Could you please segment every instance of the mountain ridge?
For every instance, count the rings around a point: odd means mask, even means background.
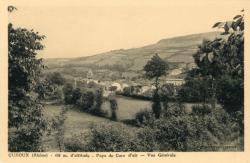
[[[49,67],[53,67],[57,65],[60,66],[85,66],[89,65],[96,66],[102,66],[109,65],[107,66],[117,65],[121,65],[129,70],[141,70],[148,60],[156,53],[158,53],[160,57],[169,62],[176,63],[180,62],[188,64],[193,63],[193,59],[192,55],[197,51],[199,45],[203,39],[213,39],[220,36],[220,32],[216,31],[214,32],[210,32],[194,34],[174,37],[162,39],[153,44],[148,45],[135,48],[125,49],[117,49],[101,53],[96,54],[91,56],[87,56],[74,58],[61,58],[45,59],[45,64]]]

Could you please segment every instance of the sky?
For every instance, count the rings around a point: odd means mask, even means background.
[[[219,21],[231,20],[235,15],[239,14],[248,0],[211,0],[207,1],[203,0],[192,0],[188,1],[182,0],[167,1],[157,0],[110,0],[102,1],[98,0],[88,1],[79,1],[60,1],[60,3],[53,3],[48,1],[38,4],[37,1],[29,1],[29,3],[23,3],[19,4],[11,3],[19,9],[9,15],[9,21],[13,23],[15,27],[24,27],[29,29],[33,29],[46,36],[46,38],[43,42],[45,49],[39,53],[39,56],[45,58],[67,58],[88,56],[116,49],[126,49],[139,47],[155,43],[162,39],[178,36],[205,32],[214,31],[216,30],[211,28],[213,24]]]

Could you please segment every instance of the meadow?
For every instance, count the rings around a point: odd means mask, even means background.
[[[66,116],[67,118],[65,122],[65,131],[64,136],[65,138],[69,138],[76,134],[76,135],[79,134],[83,133],[88,130],[91,125],[94,124],[99,124],[103,123],[108,124],[120,123],[122,122],[118,122],[112,121],[106,118],[96,116],[83,112],[80,111],[75,108],[74,108],[67,110]],[[45,105],[44,112],[45,117],[51,120],[51,119],[57,115],[59,115],[60,112],[64,106],[63,104],[59,104],[55,105],[51,104],[49,105]],[[52,131],[52,134],[48,136],[44,136],[43,141],[45,151],[53,152],[54,151],[58,151],[58,147],[56,143],[55,137]],[[127,112],[126,116],[133,115],[131,114],[135,111],[132,111],[132,113]],[[131,131],[132,132],[134,127],[128,126],[127,126]],[[129,109],[130,112],[133,109]]]
[[[110,119],[102,117],[100,117],[83,112],[78,109],[74,107],[73,107],[67,111],[66,116],[67,118],[65,122],[65,130],[64,137],[67,138],[83,133],[88,130],[91,125],[94,124],[98,124],[105,123],[107,124],[122,123],[121,121],[125,120],[134,119],[136,114],[137,113],[142,110],[151,110],[151,101],[134,99],[129,97],[117,96],[116,98],[118,105],[117,115],[118,121],[111,121]],[[44,116],[50,120],[59,114],[64,106],[66,105],[62,104],[46,104],[44,107]],[[55,137],[52,131],[52,134],[43,138],[43,142],[45,150],[48,151],[58,151],[58,147],[56,143]],[[105,101],[102,106],[102,109],[108,112],[108,117],[110,116],[110,106],[109,101]],[[189,103],[185,103],[186,110],[190,110],[193,104]],[[132,133],[135,128],[134,126],[126,125],[131,131]]]
[[[151,110],[151,108],[152,102],[147,100],[134,99],[134,98],[117,95],[116,98],[118,104],[118,108],[117,113],[118,120],[121,120],[134,119],[136,114],[137,113],[142,110]],[[191,110],[192,106],[196,103],[183,103],[184,106],[187,113],[191,112]],[[108,111],[109,115],[110,113],[110,105],[109,101],[105,101],[102,106],[102,109]],[[174,103],[169,103],[169,105],[172,105]]]

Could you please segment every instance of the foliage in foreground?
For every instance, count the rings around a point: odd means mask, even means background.
[[[156,146],[156,142],[155,144],[152,140],[152,133],[148,131],[148,134],[142,134],[139,132],[135,132],[136,128],[129,128],[126,126],[122,124],[117,123],[111,124],[106,124],[102,123],[104,124],[93,125],[90,129],[90,131],[84,134],[77,135],[73,137],[70,139],[66,140],[65,145],[66,151],[94,151],[98,152],[111,151],[109,152],[121,151],[125,152],[130,151],[153,151],[157,149]]]
[[[44,67],[42,63],[42,59],[36,59],[37,51],[41,50],[45,47],[40,43],[46,36],[41,35],[37,32],[23,28],[16,28],[10,23],[8,26],[8,70],[9,74],[8,79],[9,83],[8,88],[8,122],[9,132],[8,139],[9,151],[34,151],[42,151],[41,138],[46,128],[46,122],[43,116],[42,112],[43,106],[42,106],[38,97],[38,93],[35,89],[40,76],[41,72]],[[9,12],[13,12],[16,8],[12,6],[8,7]]]
[[[160,119],[154,119],[153,113],[143,112],[137,116],[141,118],[143,113],[146,113],[145,120],[148,116],[149,120],[141,121],[146,123],[139,128],[129,128],[122,124],[117,123],[113,124],[100,124],[92,126],[89,132],[84,135],[75,136],[67,140],[65,144],[66,151],[117,151],[115,152],[123,151],[220,151],[243,150],[243,142],[239,142],[241,135],[240,135],[238,123],[233,120],[230,115],[220,108],[213,110],[207,106],[195,106],[195,111],[189,114],[185,113],[184,108],[177,104],[171,107],[167,110],[164,110],[163,115]],[[232,141],[236,147],[224,149],[223,146],[232,145]],[[210,111],[199,111],[205,108]]]

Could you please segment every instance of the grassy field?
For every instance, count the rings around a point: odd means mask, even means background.
[[[149,101],[135,99],[127,97],[119,97],[121,96],[117,97],[116,98],[118,105],[117,116],[118,120],[133,119],[135,117],[136,113],[140,111],[141,110],[150,109],[151,107],[151,102]],[[110,115],[110,105],[109,101],[105,101],[103,105],[102,104],[102,109],[108,111]]]
[[[151,101],[134,99],[134,98],[122,96],[117,96],[116,99],[118,104],[118,108],[117,113],[118,120],[122,120],[131,119],[135,118],[136,113],[140,112],[139,111],[147,109],[147,110],[151,110],[152,101],[151,103]],[[106,101],[102,106],[102,108],[110,113],[110,106],[109,101]],[[189,112],[191,111],[191,107],[195,104],[191,103],[184,103],[186,111]],[[171,103],[170,104],[171,106]]]
[[[65,122],[65,133],[64,137],[69,138],[76,134],[79,134],[87,131],[88,130],[90,125],[94,124],[107,123],[105,124],[112,123],[123,123],[121,122],[116,122],[112,121],[107,118],[104,118],[92,115],[88,113],[82,112],[76,109],[77,108],[73,108],[69,110],[68,109],[67,115],[66,113],[67,118]],[[138,112],[145,109],[150,110],[151,108],[151,101],[141,100],[131,98],[127,97],[118,96],[116,99],[117,99],[118,107],[117,113],[118,121],[121,121],[130,119],[134,119],[137,112]],[[46,118],[51,119],[57,115],[59,115],[60,112],[64,106],[63,104],[59,104],[55,105],[51,104],[47,104],[46,106],[45,104],[44,114]],[[55,137],[52,132],[52,135],[44,137],[44,144],[46,151],[58,151],[58,149],[55,138]],[[109,101],[106,101],[102,106],[103,109],[107,111],[110,115],[110,106]],[[191,110],[191,107],[193,104],[186,103],[185,106],[187,110]],[[126,126],[133,131],[134,127],[130,126]]]
[[[108,124],[122,123],[123,120],[133,119],[135,116],[135,114],[141,110],[146,109],[151,109],[151,102],[149,101],[139,100],[131,98],[125,97],[117,97],[118,107],[119,107],[117,111],[118,118],[118,122],[112,121],[110,119],[96,116],[83,112],[80,111],[75,108],[69,109],[66,114],[65,129],[64,137],[67,139],[73,137],[74,135],[78,135],[87,131],[92,124],[99,124],[103,123]],[[54,152],[59,151],[58,145],[57,145],[55,136],[52,131],[52,134],[48,136],[44,136],[43,143],[45,150],[46,151],[50,152]],[[63,104],[59,104],[55,105],[51,104],[47,104],[46,106],[45,104],[44,114],[46,118],[51,119],[57,115],[59,115],[60,112],[64,106]],[[108,111],[110,110],[109,106],[109,102],[108,101],[103,104],[103,109]],[[131,125],[125,125],[131,132],[135,132],[138,128],[130,126]],[[194,105],[190,103],[186,103],[185,106],[187,111],[191,111],[191,106]],[[236,144],[232,142],[228,142],[230,143],[226,143],[231,145],[231,143]],[[239,142],[239,139],[237,139],[237,142]]]
[[[75,134],[79,134],[84,132],[88,129],[91,124],[110,123],[121,123],[119,122],[115,122],[110,120],[106,118],[98,117],[87,113],[81,112],[73,108],[73,109],[68,110],[67,115],[66,113],[67,118],[65,122],[65,138],[69,138]],[[51,119],[60,113],[61,109],[62,109],[63,105],[45,105],[44,114],[46,118]],[[43,140],[44,141],[43,143],[46,151],[58,151],[58,147],[56,143],[55,137],[53,135],[53,131],[51,136],[45,136]],[[127,127],[133,130],[134,128],[130,126]]]

